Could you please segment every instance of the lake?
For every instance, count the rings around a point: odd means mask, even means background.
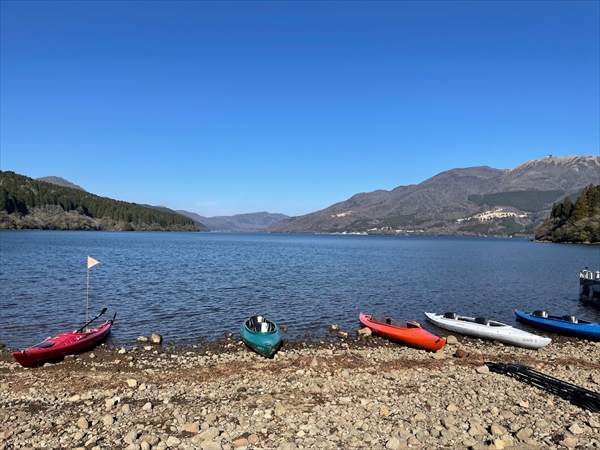
[[[245,318],[257,312],[288,328],[286,339],[328,339],[330,324],[339,324],[341,330],[353,333],[360,328],[358,312],[381,313],[422,323],[429,331],[446,334],[425,321],[424,312],[455,311],[465,315],[486,317],[516,325],[514,309],[544,309],[553,314],[570,314],[600,322],[600,311],[578,303],[578,273],[585,267],[600,271],[600,246],[591,246],[535,243],[525,239],[270,234],[41,231],[1,231],[0,236],[0,342],[11,348],[25,348],[58,333],[84,325],[88,298],[90,319],[107,306],[106,318],[119,312],[108,343],[117,346],[133,346],[138,336],[159,332],[166,342],[187,345],[218,341],[228,332],[239,338],[239,326]],[[89,297],[86,288],[88,254],[101,263],[89,269]]]

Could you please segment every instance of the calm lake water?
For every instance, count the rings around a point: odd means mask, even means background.
[[[339,324],[340,329],[354,333],[360,327],[358,312],[381,313],[418,322],[440,335],[444,332],[425,322],[423,312],[457,311],[461,314],[487,317],[515,325],[514,309],[544,309],[554,314],[571,314],[600,322],[600,311],[578,303],[578,273],[586,266],[600,271],[600,247],[534,243],[524,239],[502,239],[482,238],[192,233],[29,231],[1,231],[0,236],[0,342],[11,348],[27,347],[57,333],[83,325],[86,315],[86,263],[88,254],[101,262],[89,270],[90,319],[104,307],[108,307],[107,318],[118,310],[118,317],[109,340],[109,344],[132,346],[139,335],[162,334],[165,340],[185,345],[221,340],[228,331],[239,337],[239,327],[243,320],[254,313],[262,313],[290,331],[284,336],[289,339],[325,339],[329,337],[328,324]]]

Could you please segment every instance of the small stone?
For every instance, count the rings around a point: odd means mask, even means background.
[[[488,374],[489,372],[489,367],[484,365],[476,368],[476,372],[480,374]]]
[[[9,440],[7,439],[13,435],[13,434],[12,430],[7,430],[0,432],[0,441]]]
[[[423,421],[427,419],[427,415],[422,412],[418,412],[414,417],[415,420],[418,421]]]
[[[130,444],[135,443],[135,440],[136,442],[138,436],[138,432],[134,430],[133,430],[129,432],[128,432],[123,439],[125,443]]]
[[[145,343],[149,341],[150,340],[146,337],[144,336],[140,336],[135,340],[140,343]]]
[[[199,437],[205,440],[211,440],[219,435],[219,431],[217,428],[213,427],[209,427],[198,434]]]
[[[142,410],[147,411],[152,410],[153,406],[151,402],[147,402],[142,408]]]
[[[178,447],[181,442],[182,441],[178,438],[174,436],[169,436],[166,441],[166,445],[169,447]]]
[[[474,422],[469,424],[470,425],[468,433],[470,436],[483,436],[487,435],[487,431],[486,430],[481,424]]]
[[[286,407],[280,403],[278,403],[275,407],[274,412],[275,416],[279,416],[283,415],[286,411]]]
[[[495,439],[493,443],[495,448],[498,449],[505,449],[509,444],[508,442],[501,439]]]
[[[297,445],[295,443],[291,442],[282,442],[277,449],[280,450],[295,450],[297,449]]]
[[[133,379],[127,379],[126,381],[129,387],[132,388],[136,386],[137,386],[137,380]]]
[[[583,433],[583,429],[576,423],[574,423],[568,428],[570,432],[577,435]]]
[[[77,426],[81,429],[83,430],[87,430],[89,427],[89,423],[87,419],[83,417],[80,417],[77,422]]]
[[[579,441],[578,440],[576,437],[570,437],[572,436],[568,437],[567,437],[563,440],[558,443],[564,447],[573,448],[577,446]]]
[[[460,358],[464,358],[467,356],[467,352],[465,350],[461,349],[457,349],[454,355],[455,357]]]
[[[453,345],[459,344],[457,338],[453,335],[450,335],[446,337],[446,344]]]
[[[233,441],[234,448],[245,447],[247,447],[249,444],[248,440],[245,438],[240,438]]]
[[[219,442],[211,441],[204,441],[206,442],[202,442],[201,447],[200,445],[201,450],[223,450],[223,448]]]
[[[162,344],[163,340],[163,336],[157,333],[152,333],[152,334],[150,338],[151,343],[156,345],[161,344]]]
[[[103,422],[106,427],[111,426],[114,422],[114,417],[111,415],[106,415],[105,417],[104,415]]]
[[[365,337],[373,335],[372,334],[371,330],[367,327],[357,330],[357,336],[361,337]]]
[[[398,450],[401,448],[401,444],[399,439],[395,437],[391,437],[386,444],[385,448],[389,450]]]
[[[502,427],[502,426],[495,422],[490,426],[490,433],[495,436],[500,436],[507,433],[507,432],[506,428]]]
[[[414,436],[410,436],[407,440],[407,444],[410,446],[420,446],[421,444],[421,442]]]
[[[199,423],[198,422],[195,422],[191,423],[185,423],[181,428],[182,431],[185,431],[191,433],[198,433],[200,429]]]
[[[516,433],[516,437],[522,441],[525,441],[529,439],[533,434],[533,430],[530,428],[524,428],[520,430]]]
[[[146,443],[150,444],[151,448],[157,446],[160,441],[159,437],[157,435],[153,434],[143,434],[139,439],[139,440],[142,444]]]

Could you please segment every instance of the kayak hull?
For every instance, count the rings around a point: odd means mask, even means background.
[[[600,341],[600,324],[577,318],[573,316],[559,316],[549,315],[544,311],[535,311],[531,313],[519,310],[515,310],[516,318],[519,321],[537,328],[558,334],[590,340],[596,341]]]
[[[110,333],[113,320],[108,320],[100,325],[96,328],[92,328],[84,332],[79,332],[75,330],[59,334],[57,336],[51,337],[31,348],[25,350],[12,353],[13,358],[23,367],[33,367],[38,366],[47,362],[59,359],[67,355],[79,353],[89,349],[106,339]]]
[[[547,337],[534,334],[511,326],[500,322],[479,318],[460,316],[455,313],[438,314],[425,312],[427,319],[435,325],[453,332],[477,338],[484,339],[493,340],[512,345],[530,349],[538,349],[544,347],[550,343],[551,339]]]
[[[431,351],[436,351],[442,348],[446,342],[445,338],[437,336],[424,329],[416,322],[405,322],[383,316],[368,315],[361,312],[359,315],[359,319],[362,324],[370,329],[373,334],[407,345],[414,347]]]
[[[272,356],[280,346],[282,341],[282,335],[278,326],[273,322],[261,316],[253,316],[243,322],[240,329],[240,334],[243,341],[247,346],[259,354],[267,358]]]

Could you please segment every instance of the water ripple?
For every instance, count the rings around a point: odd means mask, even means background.
[[[76,232],[41,231],[27,232],[1,231],[0,236],[0,341],[12,348],[26,347],[56,333],[81,326],[85,320],[86,294],[86,258],[88,254],[101,262],[89,271],[90,317],[106,306],[111,316],[116,310],[119,314],[109,341],[115,345],[131,345],[138,336],[158,332],[168,341],[190,344],[220,340],[226,332],[239,336],[239,324],[251,314],[260,313],[289,328],[286,339],[328,338],[328,324],[337,323],[344,330],[353,331],[359,328],[358,312],[383,313],[419,322],[432,331],[441,332],[425,322],[423,312],[457,311],[464,314],[489,317],[515,325],[514,309],[545,309],[558,314],[572,314],[600,322],[600,311],[578,304],[578,271],[586,266],[600,269],[600,250],[599,246],[545,245],[517,239],[503,239],[249,234]]]

